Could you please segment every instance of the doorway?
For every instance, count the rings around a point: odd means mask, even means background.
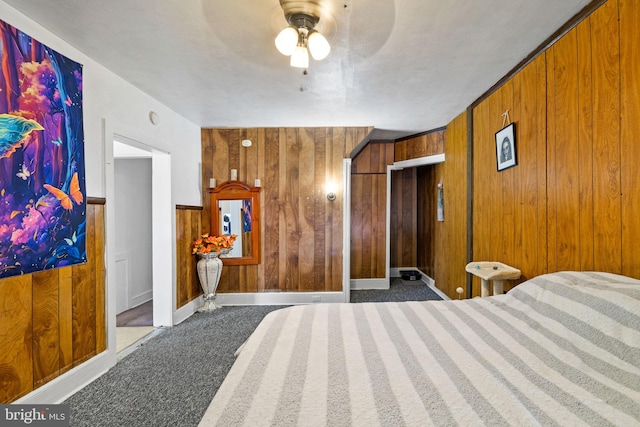
[[[152,227],[153,221],[152,198],[152,152],[127,144],[127,140],[118,138],[114,142],[114,188],[116,257],[115,261],[116,289],[116,351],[119,352],[131,346],[153,331],[153,266]]]

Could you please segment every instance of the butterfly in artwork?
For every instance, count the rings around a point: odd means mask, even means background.
[[[69,211],[73,209],[73,202],[79,205],[83,202],[83,195],[80,189],[77,172],[76,171],[72,177],[70,185],[69,194],[55,187],[48,184],[44,184],[44,188],[48,190],[52,194],[60,201],[61,205],[64,209]]]
[[[24,162],[22,165],[22,170],[15,175],[25,181],[31,176],[32,171],[29,171],[29,169]]]
[[[60,145],[61,147],[62,141],[60,137],[59,137],[55,140],[50,141],[55,145],[59,147]]]

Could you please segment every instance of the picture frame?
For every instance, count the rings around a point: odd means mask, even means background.
[[[497,170],[500,171],[515,166],[517,163],[516,152],[515,127],[515,123],[512,123],[495,133]]]

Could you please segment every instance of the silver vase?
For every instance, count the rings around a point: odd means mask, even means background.
[[[221,275],[223,264],[219,257],[222,252],[213,252],[209,253],[198,253],[199,259],[196,266],[199,280],[204,293],[204,305],[197,310],[200,312],[210,312],[220,307],[216,302],[216,290],[218,286]]]

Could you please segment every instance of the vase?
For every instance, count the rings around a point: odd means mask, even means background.
[[[204,305],[197,311],[202,312],[210,312],[220,307],[216,302],[216,290],[218,286],[221,275],[223,264],[219,257],[224,252],[213,252],[209,253],[198,253],[199,259],[196,265],[199,280],[204,293]]]

